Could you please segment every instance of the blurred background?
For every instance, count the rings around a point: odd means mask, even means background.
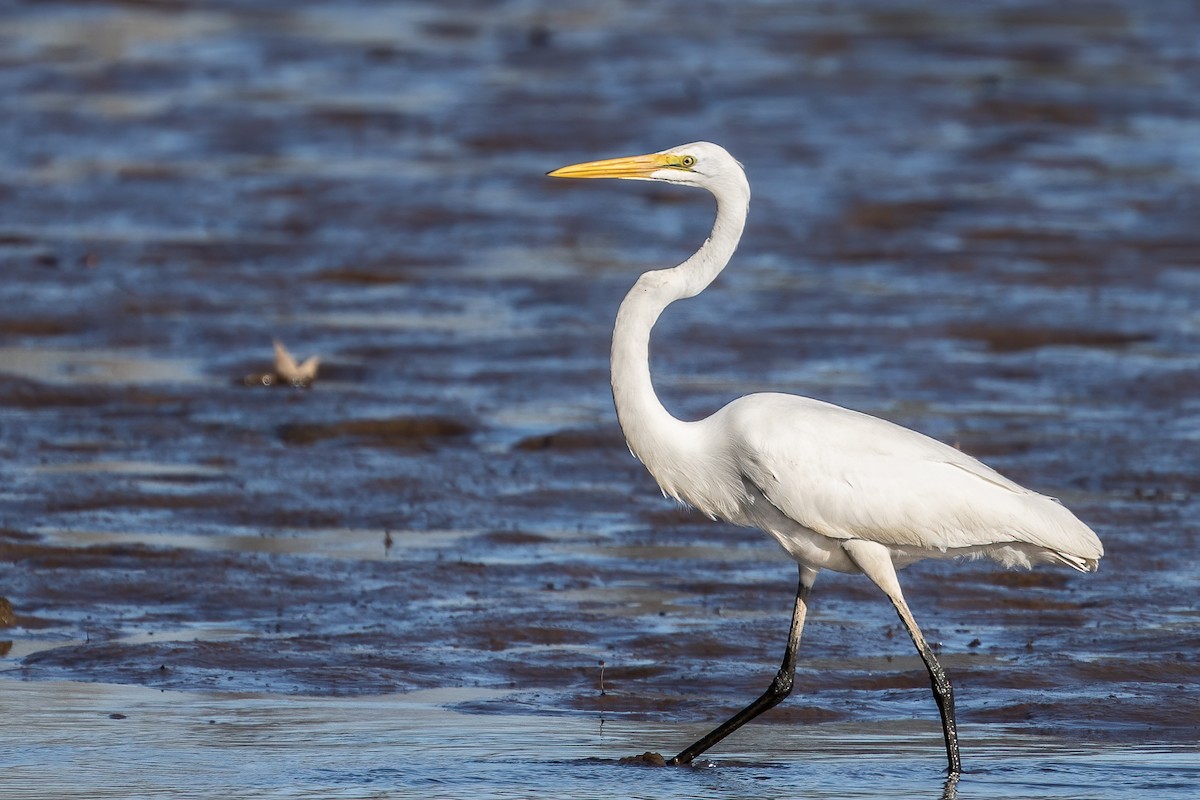
[[[668,502],[625,449],[608,394],[607,343],[619,299],[640,272],[681,262],[707,235],[713,202],[701,192],[629,182],[551,182],[543,173],[567,163],[714,140],[744,162],[754,194],[745,240],[730,267],[704,296],[670,308],[656,330],[653,361],[659,395],[678,416],[706,415],[737,395],[768,389],[806,394],[890,419],[957,445],[1032,488],[1060,497],[1101,535],[1108,551],[1098,574],[1003,573],[987,563],[917,565],[902,575],[909,600],[957,685],[968,796],[1188,797],[1199,775],[1200,647],[1196,609],[1200,412],[1200,10],[1193,1],[859,0],[812,2],[376,2],[0,0],[0,598],[0,762],[23,796],[364,796],[600,796],[633,779],[651,796],[938,796],[941,741],[926,676],[886,601],[862,578],[824,575],[817,585],[794,698],[715,752],[734,768],[630,773],[611,759],[648,749],[673,752],[766,687],[785,639],[794,569],[763,534],[707,521]],[[277,337],[299,358],[322,358],[313,387],[262,386]]]

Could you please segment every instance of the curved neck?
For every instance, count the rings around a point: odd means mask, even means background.
[[[717,195],[717,216],[710,236],[694,255],[676,267],[644,273],[624,298],[617,315],[611,349],[611,382],[618,419],[632,453],[654,472],[654,457],[679,440],[687,423],[674,418],[662,405],[654,391],[649,368],[649,342],[651,330],[664,309],[674,301],[695,296],[708,286],[726,266],[740,239],[748,212],[749,190],[744,181]]]

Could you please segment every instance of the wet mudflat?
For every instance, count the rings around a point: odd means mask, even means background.
[[[607,336],[619,297],[640,271],[682,260],[706,234],[712,202],[699,193],[620,183],[556,184],[541,175],[564,163],[711,138],[744,161],[755,195],[745,241],[732,266],[705,295],[670,309],[655,332],[658,391],[678,416],[702,415],[744,392],[774,388],[832,400],[927,432],[1064,501],[1099,532],[1108,549],[1099,574],[1003,573],[985,563],[916,565],[902,575],[910,602],[956,683],[966,766],[960,797],[1190,797],[1200,773],[1200,558],[1200,38],[1200,14],[1191,3],[878,2],[812,4],[436,3],[0,3],[0,83],[0,597],[0,759],[19,796],[938,797],[942,750],[924,672],[885,600],[863,579],[821,576],[803,646],[796,697],[712,753],[715,769],[657,771],[616,765],[619,756],[677,748],[759,692],[775,668],[787,623],[794,569],[766,538],[671,507],[624,448],[607,389]],[[244,377],[269,369],[273,337],[323,362],[312,390],[247,386]]]

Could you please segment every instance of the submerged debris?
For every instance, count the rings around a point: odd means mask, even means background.
[[[243,382],[249,386],[259,385],[266,386],[289,386],[297,388],[309,388],[315,382],[320,361],[320,357],[315,354],[299,364],[280,340],[276,339],[274,343],[275,358],[273,372],[253,373],[246,375]]]
[[[660,754],[656,752],[647,751],[639,755],[619,758],[618,763],[624,765],[662,767],[667,765],[666,759]]]
[[[399,416],[394,418],[345,420],[334,422],[294,422],[281,425],[278,430],[279,437],[284,443],[294,445],[310,445],[320,441],[346,437],[360,440],[365,444],[389,447],[431,449],[434,441],[465,436],[472,432],[472,427],[464,421],[449,417],[435,416]]]

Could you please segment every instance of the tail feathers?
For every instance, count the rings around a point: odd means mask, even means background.
[[[1055,562],[1072,568],[1080,572],[1085,573],[1095,572],[1098,568],[1098,559],[1092,559],[1084,558],[1059,551],[1051,551],[1050,554]]]
[[[1028,541],[1044,548],[1043,558],[1085,573],[1097,571],[1099,559],[1104,555],[1104,546],[1094,531],[1064,506],[1048,497],[1031,493],[1026,499],[1027,509],[1035,510],[1042,523],[1033,528],[1027,529]]]

